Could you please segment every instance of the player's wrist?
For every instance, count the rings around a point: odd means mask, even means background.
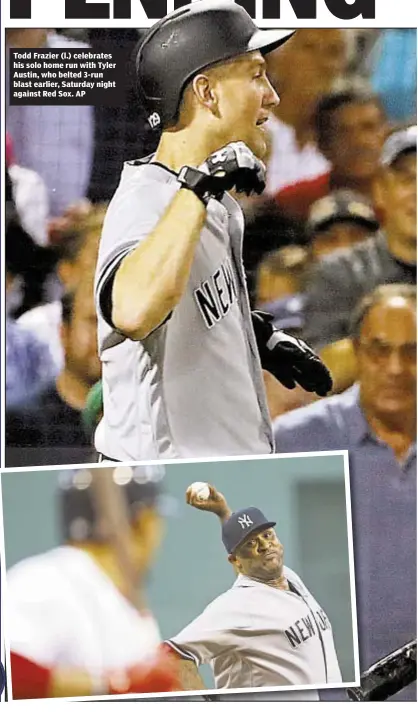
[[[188,166],[183,166],[180,170],[177,181],[181,183],[181,188],[190,191],[194,193],[204,205],[206,209],[210,199],[213,197],[208,190],[206,184],[208,177],[204,172],[199,170],[199,169]]]
[[[220,509],[218,513],[217,512],[219,519],[220,519],[222,524],[227,521],[230,517],[233,511],[228,508],[229,507],[225,507],[221,509]]]

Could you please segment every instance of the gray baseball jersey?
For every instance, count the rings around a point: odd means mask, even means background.
[[[290,569],[285,567],[284,572],[291,587],[289,591],[281,590],[240,575],[232,587],[207,606],[203,613],[178,634],[166,642],[186,658],[193,660],[197,665],[208,663],[212,668],[217,689],[315,685],[319,687],[341,682],[341,676],[333,639],[331,625],[326,615],[299,577]]]
[[[96,449],[107,457],[122,460],[254,454],[269,454],[274,448],[261,368],[251,318],[242,259],[243,218],[241,209],[233,198],[226,194],[221,202],[210,200],[206,222],[197,246],[186,291],[168,319],[143,341],[133,341],[124,337],[106,320],[102,307],[103,289],[123,258],[151,233],[180,186],[176,174],[157,163],[138,161],[125,164],[119,186],[109,206],[103,227],[96,274],[96,302],[98,317],[99,351],[102,365],[104,416],[96,431]]]

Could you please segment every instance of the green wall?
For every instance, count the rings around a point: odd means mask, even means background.
[[[175,463],[166,467],[165,488],[167,509],[165,538],[148,581],[149,600],[165,638],[173,635],[199,614],[205,605],[233,583],[234,576],[221,542],[219,521],[212,514],[198,511],[185,504],[184,495],[187,486],[194,481],[209,481],[222,491],[232,509],[253,505],[263,510],[267,517],[277,521],[277,533],[285,548],[285,563],[299,574],[327,613],[333,625],[335,640],[344,681],[350,682],[355,679],[343,454],[202,463]],[[6,563],[7,567],[28,556],[47,550],[61,542],[57,518],[56,495],[57,471],[3,472],[2,483]],[[205,672],[206,683],[210,679]]]

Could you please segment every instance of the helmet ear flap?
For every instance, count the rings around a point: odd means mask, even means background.
[[[150,105],[150,98],[148,97],[142,84],[142,78],[141,65],[143,57],[144,41],[140,40],[133,51],[131,60],[135,70],[135,92],[138,103],[141,107],[146,109],[147,117],[147,122],[152,130],[156,130],[160,129],[162,121],[161,117],[158,111],[155,110],[150,113],[147,109]]]

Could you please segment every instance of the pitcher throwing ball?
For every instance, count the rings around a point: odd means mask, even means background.
[[[230,0],[201,0],[166,16],[148,31],[138,47],[136,61],[138,88],[152,125],[163,130],[155,155],[126,164],[105,218],[96,272],[96,299],[99,327],[99,349],[103,367],[104,416],[96,432],[96,447],[102,459],[125,460],[271,453],[273,442],[261,368],[269,369],[288,389],[298,384],[323,396],[332,388],[328,370],[305,343],[274,330],[268,314],[251,314],[242,262],[243,215],[240,207],[228,192],[261,193],[265,186],[265,167],[261,161],[266,151],[265,123],[278,98],[267,77],[264,56],[288,40],[293,32],[281,30],[260,31],[244,9]]]
[[[192,486],[187,490],[186,499],[191,506],[217,514],[222,523],[222,540],[237,577],[232,587],[209,604],[202,614],[166,643],[183,662],[182,681],[187,687],[201,690],[204,686],[197,669],[199,665],[207,663],[211,665],[217,689],[272,687],[277,686],[331,685],[342,681],[334,643],[331,625],[325,613],[296,573],[283,564],[283,548],[274,529],[276,523],[270,520],[257,508],[251,506],[232,513],[223,496],[211,485],[209,498],[202,498]],[[317,691],[282,693],[284,698],[293,699],[319,699]]]

